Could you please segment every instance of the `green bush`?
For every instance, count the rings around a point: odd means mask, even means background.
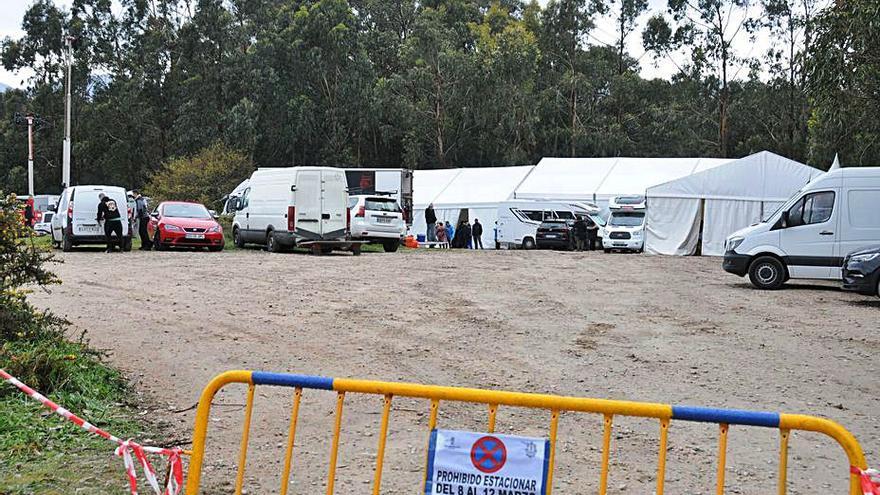
[[[39,311],[27,302],[28,286],[42,290],[61,282],[46,266],[58,262],[45,243],[37,243],[31,230],[23,225],[19,204],[14,196],[4,196],[0,191],[0,367],[38,391],[73,411],[86,416],[88,420],[109,428],[122,435],[131,433],[138,426],[128,419],[129,412],[121,407],[127,394],[125,381],[118,372],[102,363],[100,354],[89,348],[83,334],[76,342],[66,339],[67,322],[45,311]],[[7,455],[27,459],[37,456],[49,445],[57,446],[60,452],[71,449],[107,449],[106,441],[85,433],[57,418],[44,416],[47,410],[11,386],[0,381],[0,458]],[[0,481],[7,477],[0,462]]]
[[[218,209],[220,200],[229,193],[243,180],[249,177],[254,169],[254,165],[247,156],[220,143],[216,143],[191,156],[173,159],[166,163],[158,173],[154,174],[149,184],[144,188],[145,194],[153,198],[155,202],[170,200],[193,201],[199,202],[211,209]]]

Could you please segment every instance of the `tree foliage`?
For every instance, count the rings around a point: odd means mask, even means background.
[[[220,200],[253,172],[254,167],[249,158],[221,143],[214,143],[191,156],[171,159],[158,171],[154,174],[150,182],[145,188],[145,194],[153,198],[154,203],[166,200],[194,201],[204,204],[213,209]]]
[[[73,180],[141,187],[173,157],[192,156],[218,142],[239,151],[257,166],[316,165],[438,167],[532,164],[543,156],[738,156],[765,149],[823,166],[836,150],[844,163],[876,161],[873,77],[876,0],[855,0],[819,10],[817,0],[668,0],[663,11],[648,13],[646,0],[551,0],[542,5],[534,0],[174,0],[138,1],[76,0],[66,9],[48,0],[36,0],[22,19],[23,36],[2,41],[0,60],[8,70],[28,68],[34,72],[25,89],[0,93],[0,182],[15,190],[25,189],[26,133],[12,122],[13,113],[33,111],[54,124],[36,132],[36,179],[39,192],[57,192],[60,179],[65,32],[78,38],[73,67]],[[642,79],[627,43],[644,20],[643,47],[659,61],[676,64],[680,70],[670,81]],[[768,53],[742,53],[735,48],[761,30],[775,41]],[[596,43],[596,22],[605,15],[616,30],[611,44]]]

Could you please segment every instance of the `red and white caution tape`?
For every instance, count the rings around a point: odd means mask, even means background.
[[[855,466],[851,466],[851,473],[859,476],[861,490],[864,495],[880,495],[880,470],[872,469],[863,470]]]
[[[114,454],[123,458],[132,495],[137,495],[137,477],[132,453],[142,467],[146,478],[153,491],[158,495],[176,495],[180,492],[183,482],[183,473],[181,457],[182,450],[178,448],[169,449],[143,446],[131,440],[123,440],[93,425],[77,416],[26,385],[0,368],[0,377],[15,386],[27,395],[36,400],[54,412],[91,433],[95,434],[118,444]],[[160,488],[155,471],[147,459],[146,453],[161,455],[168,457],[170,472],[164,491]]]

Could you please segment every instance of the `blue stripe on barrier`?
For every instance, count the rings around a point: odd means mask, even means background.
[[[678,420],[718,423],[723,423],[737,425],[745,425],[769,427],[775,428],[779,426],[780,420],[780,413],[751,411],[731,409],[719,409],[702,407],[684,406],[672,406],[672,418]]]
[[[320,376],[291,374],[254,371],[252,374],[252,382],[256,385],[268,385],[329,390],[333,390],[333,378]]]

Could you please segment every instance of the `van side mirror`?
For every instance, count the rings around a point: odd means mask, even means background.
[[[211,209],[210,211],[209,209],[209,213],[215,220],[219,218],[219,216],[216,210]]]
[[[789,212],[784,210],[781,214],[781,227],[783,228],[787,228],[789,224]]]
[[[240,209],[240,198],[238,197],[231,197],[228,201],[227,209],[232,212],[237,211]]]
[[[150,215],[150,217],[155,219],[159,219],[159,212],[157,211],[153,211]]]

